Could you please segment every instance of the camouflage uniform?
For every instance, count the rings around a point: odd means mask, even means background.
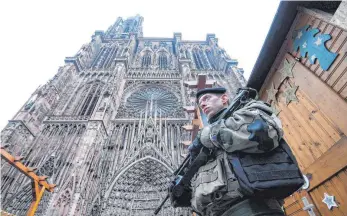
[[[260,101],[252,100],[242,108],[234,112],[231,117],[223,118],[221,116],[222,110],[209,120],[210,125],[202,129],[199,134],[200,143],[204,146],[213,150],[214,154],[206,164],[200,168],[191,181],[192,193],[191,203],[194,210],[198,213],[204,216],[213,216],[270,215],[284,215],[278,200],[258,200],[245,197],[239,189],[239,185],[237,180],[233,173],[231,166],[228,160],[228,153],[236,151],[241,151],[249,153],[263,153],[264,149],[258,142],[250,140],[251,134],[247,129],[249,125],[259,119],[266,123],[269,127],[267,135],[272,141],[273,145],[268,150],[278,147],[278,141],[282,136],[281,124],[278,118],[272,114],[272,109],[267,105]],[[194,146],[191,146],[189,150],[194,151]]]

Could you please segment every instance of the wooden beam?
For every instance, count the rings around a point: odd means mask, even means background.
[[[197,125],[193,125],[192,135],[193,139],[195,138],[199,131],[199,126]]]
[[[311,174],[312,178],[310,181],[310,186],[308,190],[310,191],[324,182],[334,175],[347,166],[347,137],[343,136],[341,139],[311,165],[302,172],[305,174]]]
[[[216,81],[214,80],[207,80],[204,85],[200,84],[199,86],[199,81],[185,81],[184,84],[185,87],[188,87],[193,89],[194,88],[202,89],[205,88],[211,88]]]
[[[26,167],[28,168],[27,172],[33,172],[37,170],[37,167]]]
[[[194,125],[200,126],[201,125],[201,121],[198,119],[193,119],[192,122],[193,126]]]
[[[47,183],[44,177],[37,176],[33,171],[32,168],[27,167],[22,163],[21,163],[19,159],[21,159],[13,156],[3,149],[0,149],[1,157],[1,158],[5,160],[21,172],[27,176],[34,181],[36,181],[42,186],[48,190],[48,191],[53,192],[53,188],[57,185]]]
[[[216,81],[214,80],[207,80],[205,84],[205,87],[210,88],[214,85]]]
[[[184,86],[187,87],[192,88],[196,88],[197,86],[197,81],[184,81]]]
[[[183,129],[187,131],[192,131],[193,129],[193,125],[185,125],[181,127],[183,128]]]
[[[185,146],[189,146],[191,143],[191,141],[181,141],[181,145],[182,144]]]
[[[198,75],[197,86],[198,90],[206,88],[206,86],[207,82],[206,84],[207,79],[206,75],[202,74],[200,74]]]
[[[28,212],[27,216],[34,216],[37,209],[40,201],[46,188],[43,186],[41,187],[41,191],[38,184],[35,180],[34,182],[35,186],[34,184],[35,195],[34,199],[31,204]]]
[[[184,106],[183,108],[185,112],[190,113],[194,113],[195,111],[195,106]]]

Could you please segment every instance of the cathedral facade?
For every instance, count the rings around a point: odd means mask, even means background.
[[[35,215],[108,215],[151,215],[167,193],[167,187],[173,172],[184,159],[187,153],[185,142],[191,140],[191,133],[182,127],[189,124],[193,116],[184,112],[183,106],[195,106],[195,89],[189,89],[183,82],[196,80],[198,74],[206,74],[208,80],[216,80],[215,84],[226,87],[230,96],[235,95],[237,89],[245,84],[242,69],[237,67],[237,61],[229,57],[225,50],[218,46],[218,40],[214,34],[207,34],[206,41],[183,41],[180,33],[175,33],[172,38],[143,37],[142,27],[143,18],[139,15],[125,19],[120,18],[106,31],[96,31],[90,43],[83,45],[76,55],[65,59],[65,65],[59,68],[57,74],[43,86],[39,87],[1,132],[1,142],[13,156],[23,156],[22,162],[28,166],[37,168],[36,174],[48,176],[47,182],[58,185],[52,193],[45,192]],[[16,215],[25,215],[32,200],[31,180],[4,161],[1,162],[1,209]],[[159,215],[191,215],[190,209],[172,208],[167,201]]]

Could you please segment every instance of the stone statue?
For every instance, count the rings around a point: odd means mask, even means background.
[[[109,97],[110,95],[107,91],[104,95],[104,96],[100,104],[100,106],[98,110],[99,111],[104,111],[109,106],[109,102],[110,98]]]

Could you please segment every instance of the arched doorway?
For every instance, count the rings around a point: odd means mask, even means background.
[[[114,215],[121,216],[126,215],[139,216],[152,215],[161,202],[167,194],[168,183],[172,175],[172,171],[166,164],[159,160],[150,156],[145,157],[140,159],[131,164],[120,172],[116,177],[112,183],[111,186],[105,195],[106,201],[106,205],[102,214],[109,216]],[[172,208],[168,201],[163,207],[159,215],[189,215],[189,209]]]

